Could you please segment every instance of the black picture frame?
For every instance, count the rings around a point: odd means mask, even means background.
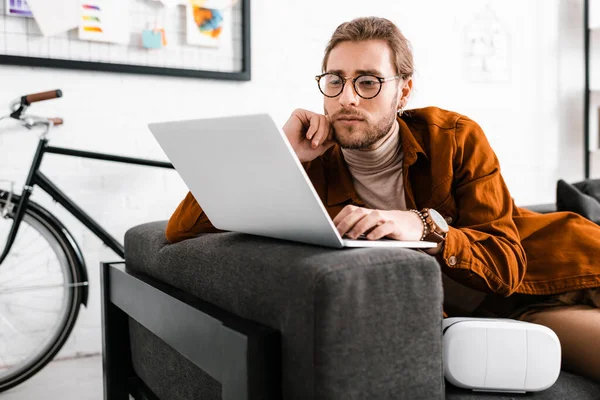
[[[242,22],[242,71],[228,72],[205,70],[195,70],[179,68],[145,66],[141,65],[124,64],[56,59],[0,54],[0,64],[56,68],[80,70],[88,70],[137,74],[198,78],[218,80],[251,81],[251,48],[250,41],[251,37],[250,10],[250,0],[240,0],[241,4]]]

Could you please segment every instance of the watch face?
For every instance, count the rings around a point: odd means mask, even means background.
[[[433,221],[442,231],[447,232],[449,229],[448,225],[444,218],[435,210],[433,209],[429,209],[428,212],[430,216]]]

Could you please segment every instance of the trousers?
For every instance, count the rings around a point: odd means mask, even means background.
[[[526,311],[514,318],[527,322],[543,325],[553,330],[560,340],[562,351],[562,369],[587,377],[600,382],[600,288],[593,288],[559,294],[552,296],[541,303],[530,305]]]

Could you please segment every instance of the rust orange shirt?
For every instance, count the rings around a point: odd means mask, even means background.
[[[574,213],[562,212],[538,214],[516,206],[502,177],[498,160],[482,130],[477,123],[462,115],[433,107],[407,111],[398,119],[404,155],[403,177],[405,186],[405,200],[408,208],[434,208],[445,217],[450,229],[444,248],[436,257],[444,273],[466,286],[485,292],[494,292],[504,297],[514,293],[542,295],[559,293],[583,288],[600,287],[600,226]],[[348,204],[364,206],[355,190],[340,148],[336,144],[318,159],[302,164],[332,219]],[[174,243],[204,232],[217,232],[192,195],[188,193],[169,220],[166,232],[167,240]]]

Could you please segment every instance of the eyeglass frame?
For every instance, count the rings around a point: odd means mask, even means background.
[[[349,77],[345,77],[337,73],[333,72],[326,72],[319,75],[315,76],[319,90],[324,96],[330,98],[334,98],[342,94],[346,84],[347,80],[352,79],[352,85],[355,92],[358,96],[364,99],[372,99],[376,97],[381,92],[384,82],[390,81],[399,78],[404,79],[404,75],[398,75],[391,77],[380,77],[376,75],[372,74],[360,74],[354,78]],[[376,94],[371,97],[365,97],[360,95],[355,85],[355,83],[359,78],[364,76],[375,77],[380,83],[379,89]],[[321,89],[320,84],[320,79],[326,75],[336,75],[342,79],[342,86],[339,93],[334,96],[329,96],[324,93]]]

